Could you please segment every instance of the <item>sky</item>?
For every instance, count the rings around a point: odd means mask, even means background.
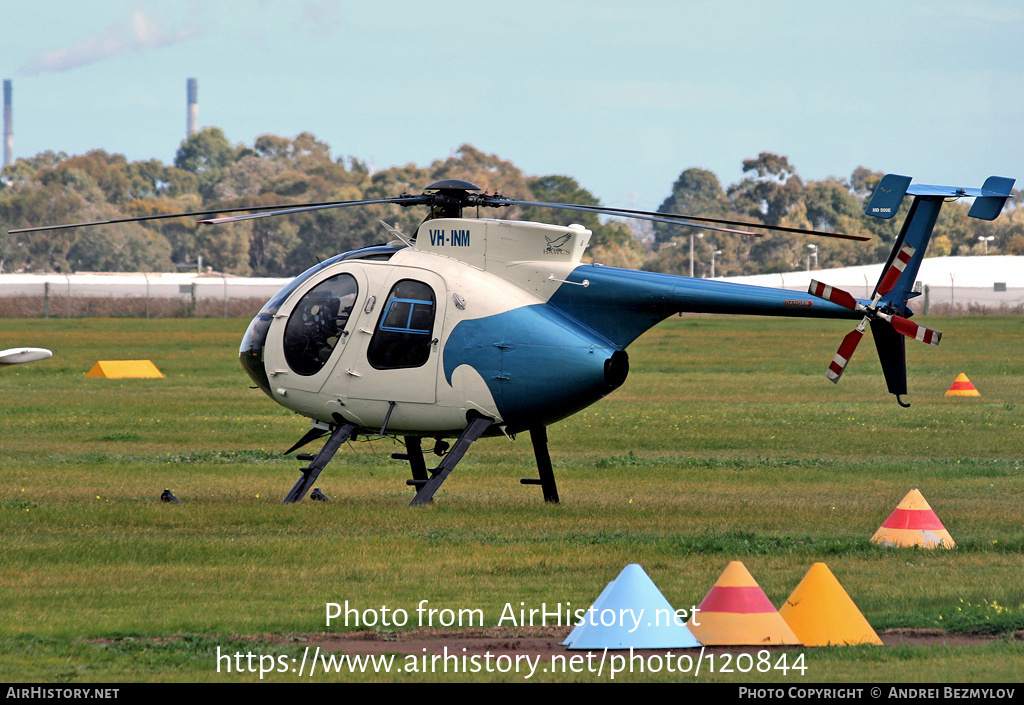
[[[1017,0],[702,1],[509,0],[505,2],[274,0],[4,0],[0,6],[0,77],[13,81],[14,153],[17,158],[48,150],[79,154],[98,148],[136,160],[157,159],[170,164],[186,130],[186,79],[198,78],[199,126],[219,126],[232,143],[250,144],[262,133],[291,137],[307,130],[331,146],[333,157],[353,155],[375,169],[447,158],[465,143],[512,162],[529,175],[566,174],[610,206],[656,209],[682,171],[694,167],[709,169],[726,185],[743,179],[742,162],[766,151],[786,155],[803,179],[848,178],[857,167],[912,175],[916,182],[977,187],[990,174],[1024,178],[1024,5]]]

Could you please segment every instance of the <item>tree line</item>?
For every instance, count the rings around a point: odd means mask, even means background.
[[[75,157],[49,151],[8,164],[0,175],[0,272],[163,271],[195,267],[199,260],[218,271],[241,275],[291,276],[332,255],[392,239],[380,221],[413,235],[425,214],[393,204],[325,210],[216,226],[197,226],[193,217],[11,235],[10,228],[247,206],[385,198],[420,191],[434,181],[451,178],[465,179],[490,192],[524,200],[601,205],[598,199],[571,177],[563,175],[528,176],[512,163],[465,144],[450,157],[425,167],[409,164],[375,172],[355,156],[332,157],[330,146],[308,132],[291,139],[264,134],[251,145],[232,145],[220,129],[211,126],[183,140],[171,166],[156,160],[130,162],[122,155],[96,150]],[[658,211],[869,235],[871,243],[774,233],[760,238],[647,221],[605,219],[586,213],[520,206],[499,216],[560,224],[580,223],[594,232],[588,257],[604,264],[688,275],[692,234],[696,276],[709,276],[712,257],[716,276],[789,271],[812,263],[823,268],[880,262],[887,256],[903,218],[884,221],[863,216],[863,207],[883,174],[860,167],[847,179],[804,181],[785,156],[764,153],[743,162],[744,179],[725,188],[713,172],[693,167],[682,172]],[[929,254],[1024,254],[1024,197],[1016,190],[1006,213],[993,223],[969,219],[966,206],[955,202],[942,210]]]

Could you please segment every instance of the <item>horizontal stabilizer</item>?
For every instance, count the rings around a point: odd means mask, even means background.
[[[898,210],[903,198],[907,194],[920,197],[945,198],[975,198],[968,215],[972,217],[987,220],[993,220],[998,216],[1011,192],[1015,179],[1006,177],[994,176],[988,177],[980,189],[974,188],[921,184],[911,184],[911,177],[887,173],[879,182],[865,211],[867,215],[887,219],[893,217]]]
[[[894,174],[886,174],[881,180],[875,190],[865,212],[868,215],[885,219],[889,219],[895,215],[911,182],[911,177]]]
[[[916,196],[952,198],[974,198],[975,201],[968,214],[972,217],[987,220],[994,220],[999,214],[1006,200],[1010,195],[1015,179],[1006,177],[990,176],[986,180],[982,188],[971,188],[918,184],[911,186],[906,193]]]
[[[1006,200],[1010,195],[1015,179],[1006,177],[990,176],[986,180],[981,190],[983,195],[977,197],[969,212],[971,217],[987,220],[994,220],[1000,213]]]

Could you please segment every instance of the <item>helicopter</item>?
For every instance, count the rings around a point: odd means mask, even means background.
[[[386,203],[429,208],[413,237],[383,223],[395,239],[390,243],[339,254],[304,271],[267,302],[249,325],[239,348],[240,363],[257,388],[282,405],[311,420],[312,427],[285,454],[327,435],[320,451],[296,456],[308,464],[281,503],[300,502],[342,445],[358,437],[403,437],[406,452],[391,455],[410,464],[413,507],[428,504],[476,439],[529,432],[539,475],[520,482],[540,486],[545,502],[560,501],[548,448],[547,427],[593,404],[623,384],[629,372],[628,345],[662,319],[683,312],[861,320],[844,339],[826,374],[837,383],[869,324],[889,391],[906,407],[905,337],[937,346],[942,334],[912,321],[913,286],[941,205],[946,199],[975,198],[969,216],[989,220],[998,217],[1015,179],[990,176],[981,189],[911,184],[912,178],[890,173],[880,180],[864,213],[891,219],[908,193],[914,199],[871,298],[863,299],[815,280],[806,293],[582,263],[591,232],[582,227],[467,216],[466,209],[535,206],[641,219],[756,236],[761,229],[861,240],[865,237],[730,220],[598,206],[530,201],[485,194],[470,182],[451,178],[431,184],[422,193],[379,199],[214,210],[21,229],[13,232],[190,216],[210,225],[326,209]],[[440,462],[428,470],[423,443],[426,438]]]

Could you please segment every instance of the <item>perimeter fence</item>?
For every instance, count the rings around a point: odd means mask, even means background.
[[[101,317],[169,318],[182,317],[253,317],[272,296],[291,280],[286,278],[263,279],[204,275],[125,275],[77,274],[73,275],[0,275],[0,318]],[[991,286],[983,287],[924,285],[920,296],[911,301],[911,308],[923,315],[991,315],[1024,314],[1024,287]],[[785,287],[796,292],[804,289]]]
[[[932,285],[924,284],[919,291],[919,295],[911,300],[909,305],[917,314],[938,316],[961,315],[1015,315],[1024,314],[1024,287],[1009,287],[1004,284],[996,284],[989,286],[966,286]],[[860,288],[847,285],[846,289],[856,297],[870,298],[873,285]],[[805,293],[807,287],[783,286],[786,290]]]
[[[177,317],[253,317],[270,298],[291,279],[257,279],[214,276],[160,275],[91,275],[0,275],[0,318],[96,317],[172,318]]]

